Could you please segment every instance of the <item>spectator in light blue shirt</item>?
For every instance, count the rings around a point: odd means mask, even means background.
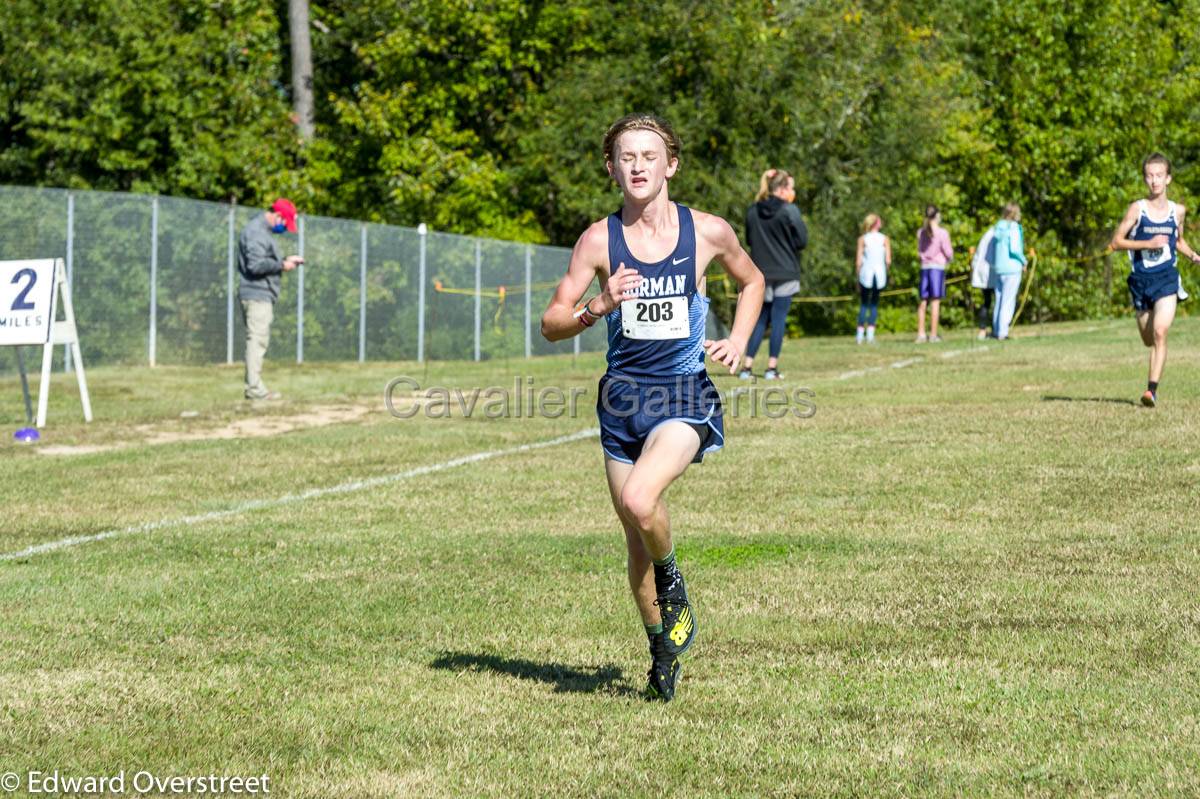
[[[991,259],[991,278],[996,294],[993,312],[993,335],[1000,340],[1007,340],[1013,318],[1022,277],[1027,261],[1023,251],[1023,230],[1020,224],[1020,209],[1017,203],[1011,202],[1004,207],[1002,219],[994,226],[991,247],[993,255]]]

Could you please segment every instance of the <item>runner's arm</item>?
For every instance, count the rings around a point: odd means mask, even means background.
[[[1176,247],[1178,251],[1183,253],[1187,257],[1194,263],[1200,263],[1200,256],[1185,240],[1183,235],[1186,213],[1186,207],[1176,204],[1179,230]]]
[[[860,276],[861,272],[864,249],[864,237],[860,236],[857,242],[855,264],[855,274]]]
[[[765,281],[762,273],[743,248],[734,230],[725,219],[711,215],[705,215],[703,222],[698,228],[712,249],[714,258],[722,264],[725,270],[737,283],[739,295],[729,337],[720,341],[706,340],[703,344],[710,358],[729,367],[731,373],[736,370],[745,351],[752,330],[762,309]]]
[[[587,307],[590,312],[587,318],[596,321],[618,307],[622,299],[632,299],[640,281],[637,271],[626,268],[623,263],[612,276],[608,277],[607,232],[606,224],[603,220],[589,227],[580,237],[573,250],[566,274],[560,282],[542,318],[541,333],[549,342],[571,338],[590,326],[576,313],[577,305]],[[595,279],[600,281],[602,288],[600,293],[591,297],[586,304],[580,302]]]

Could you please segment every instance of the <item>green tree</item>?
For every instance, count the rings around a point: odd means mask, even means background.
[[[169,193],[212,199],[235,197],[253,199],[297,186],[293,156],[296,146],[286,95],[281,89],[279,21],[268,5],[248,0],[183,4],[149,0],[61,0],[10,0],[0,10],[0,180],[16,183]]]
[[[512,172],[506,168],[509,144],[503,135],[511,115],[540,90],[548,73],[571,53],[585,49],[593,13],[585,4],[502,1],[482,4],[458,0],[448,2],[425,0],[402,4],[381,0],[324,3],[321,18],[331,31],[319,48],[318,87],[329,99],[329,111],[322,117],[324,141],[312,154],[314,180],[333,212],[366,211],[372,219],[413,224],[423,220],[437,229],[540,241],[545,237],[533,211],[522,206]]]

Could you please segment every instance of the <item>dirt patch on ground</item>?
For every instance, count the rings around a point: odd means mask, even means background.
[[[199,441],[267,437],[300,430],[358,421],[374,410],[368,406],[343,404],[313,407],[301,413],[286,415],[258,415],[240,418],[219,426],[206,426],[202,417],[194,417],[185,421],[138,425],[131,428],[128,435],[130,440],[121,443],[100,445],[49,445],[36,448],[40,454],[54,456],[91,454],[139,446],[172,444]]]
[[[200,431],[178,430],[162,430],[153,425],[143,425],[134,428],[134,434],[143,436],[143,444],[162,444],[201,440],[250,438],[276,435],[302,429],[356,421],[370,412],[366,406],[317,406],[304,413],[286,416],[257,416],[236,420],[222,427]]]

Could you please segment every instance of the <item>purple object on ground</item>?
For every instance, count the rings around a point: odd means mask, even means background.
[[[39,440],[40,436],[36,428],[29,427],[18,429],[14,434],[14,439],[18,441],[27,443]]]

